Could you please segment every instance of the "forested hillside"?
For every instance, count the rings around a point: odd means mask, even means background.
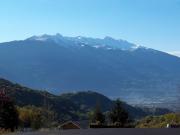
[[[6,93],[15,101],[16,105],[20,106],[20,107],[32,105],[37,107],[48,108],[56,112],[58,116],[61,120],[72,120],[88,119],[88,112],[92,111],[98,103],[100,105],[104,113],[105,112],[110,111],[114,103],[114,101],[101,94],[94,92],[90,91],[84,92],[68,93],[59,95],[55,95],[50,93],[46,91],[35,90],[25,87],[22,86],[3,79],[0,79],[0,90],[5,89]],[[160,115],[161,114],[169,113],[170,111],[167,109],[156,109],[159,110],[154,112],[150,109],[144,109],[136,107],[131,106],[123,102],[123,104],[124,108],[128,111],[131,117],[135,118],[139,118],[152,114]]]

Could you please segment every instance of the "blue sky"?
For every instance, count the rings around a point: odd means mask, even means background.
[[[102,38],[105,36],[110,36],[119,39],[124,39],[137,44],[168,52],[174,52],[179,53],[180,49],[180,0],[0,0],[0,42],[24,39],[33,35],[38,35],[46,33],[51,34],[61,33],[62,35],[69,36],[80,36],[97,37]]]

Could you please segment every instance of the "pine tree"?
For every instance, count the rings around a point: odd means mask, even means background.
[[[18,125],[18,113],[14,105],[13,101],[6,96],[4,92],[3,94],[1,90],[0,97],[0,128],[9,129],[12,131],[14,131],[15,127],[16,129]]]
[[[109,116],[112,123],[118,126],[124,127],[127,122],[128,122],[128,117],[129,119],[128,113],[123,109],[121,101],[119,99],[117,100],[116,100],[115,104],[110,113]]]
[[[97,103],[95,110],[93,114],[93,120],[92,121],[98,124],[103,124],[105,121],[105,117],[101,111],[100,105],[98,104]]]

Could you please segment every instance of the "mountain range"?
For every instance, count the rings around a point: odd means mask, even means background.
[[[92,90],[104,94],[112,99],[118,97],[130,104],[168,107],[172,109],[176,109],[179,107],[180,93],[180,58],[168,54],[157,50],[136,45],[127,41],[114,39],[110,37],[105,37],[104,39],[83,37],[80,36],[76,37],[66,37],[59,34],[53,35],[45,35],[47,34],[39,36],[33,36],[25,40],[0,43],[0,76],[7,79],[35,89],[44,89],[56,94],[67,92],[82,91]]]

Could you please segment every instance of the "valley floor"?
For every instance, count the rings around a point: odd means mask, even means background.
[[[8,134],[11,135],[180,135],[180,129],[82,129],[80,130],[70,130],[52,131],[32,132],[22,133],[24,132],[18,133]]]

